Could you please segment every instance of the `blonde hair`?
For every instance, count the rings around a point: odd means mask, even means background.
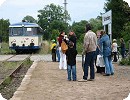
[[[102,35],[107,33],[103,30],[100,30],[100,34]]]

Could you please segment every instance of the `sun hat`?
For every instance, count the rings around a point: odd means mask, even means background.
[[[118,40],[114,39],[113,38],[113,42],[116,42]]]

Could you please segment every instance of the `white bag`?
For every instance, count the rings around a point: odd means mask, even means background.
[[[104,62],[103,56],[99,54],[98,56],[97,54],[96,66],[105,67]]]

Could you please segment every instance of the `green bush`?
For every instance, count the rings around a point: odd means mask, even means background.
[[[120,59],[122,60],[118,63],[121,65],[130,65],[130,57],[126,58]]]
[[[83,50],[83,43],[79,42],[77,42],[77,46],[76,44],[77,48],[78,54],[81,54]]]
[[[9,44],[5,42],[2,42],[0,50],[0,54],[14,54],[16,52],[13,50],[9,49]]]

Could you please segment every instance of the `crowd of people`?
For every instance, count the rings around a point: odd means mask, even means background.
[[[82,55],[85,55],[85,58],[83,62],[83,78],[77,81],[81,82],[90,81],[96,80],[95,79],[95,65],[96,67],[97,73],[100,73],[104,75],[102,76],[107,76],[114,75],[114,67],[112,63],[112,61],[116,63],[118,59],[117,58],[118,47],[119,47],[116,39],[113,39],[112,44],[108,34],[103,30],[99,30],[95,33],[93,32],[90,24],[87,24],[86,27],[86,32],[84,37],[83,50]],[[52,52],[52,61],[56,61],[56,54],[58,59],[59,65],[59,69],[62,69],[67,70],[67,77],[68,81],[72,81],[71,80],[75,81],[77,80],[76,69],[76,56],[78,53],[76,47],[76,42],[77,38],[75,33],[72,31],[70,31],[68,36],[66,35],[64,31],[60,33],[56,40],[58,41],[52,40],[52,44],[51,48]],[[125,54],[125,44],[123,38],[121,38],[120,41],[121,55],[123,59],[125,57],[124,52]],[[90,67],[90,78],[88,78],[88,72]],[[112,58],[112,54],[113,56],[113,61]],[[64,51],[63,49],[64,47]]]

